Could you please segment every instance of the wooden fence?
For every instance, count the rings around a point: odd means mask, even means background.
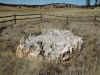
[[[55,20],[61,20],[62,21],[63,20],[65,22],[65,24],[68,24],[72,22],[93,22],[95,25],[100,24],[100,16],[77,16],[75,17],[75,16],[57,16],[57,15],[43,15],[43,14],[24,14],[24,15],[10,15],[10,16],[2,16],[2,17],[0,17],[0,20],[2,19],[7,19],[7,20],[0,21],[0,23],[13,22],[14,24],[17,24],[17,21],[21,21],[21,20],[36,20],[37,22],[40,21],[40,23],[43,23],[43,22],[49,22],[49,20],[50,18],[55,21]],[[26,18],[21,18],[21,17],[26,17]],[[7,18],[11,18],[11,19],[7,19]],[[36,20],[36,19],[39,19],[39,20]],[[35,17],[33,17],[34,15]],[[52,19],[51,17],[53,17]],[[20,17],[20,18],[19,17]]]
[[[45,15],[48,17],[46,19],[48,22],[51,16],[56,17],[51,19],[55,20],[53,21],[57,20],[61,21],[64,20],[65,22],[65,24],[70,24],[72,22],[82,22],[82,23],[86,22],[90,22],[96,24],[94,25],[100,24],[100,16],[64,16],[50,15]],[[50,17],[49,18],[49,16],[50,16]],[[61,20],[61,18],[62,18],[62,19]]]
[[[41,17],[40,14],[24,14],[24,15],[10,15],[10,16],[2,16],[2,17],[0,17],[0,19],[8,19],[8,20],[3,20],[3,21],[0,21],[0,23],[13,22],[14,24],[17,24],[17,21],[19,21],[20,20],[21,21],[22,20],[40,19],[41,20]],[[26,18],[18,18],[18,17],[26,17]],[[30,17],[35,15],[36,17]],[[10,17],[11,19],[9,19]],[[38,15],[36,16],[36,15]],[[38,16],[38,17],[37,17]]]

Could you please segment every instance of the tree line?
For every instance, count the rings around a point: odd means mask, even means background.
[[[91,6],[91,0],[86,0],[86,4],[88,8],[89,7]],[[95,2],[95,6],[100,6],[100,0],[94,0]]]

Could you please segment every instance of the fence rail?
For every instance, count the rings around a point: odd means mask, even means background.
[[[13,17],[13,15],[9,15],[11,16],[0,16],[0,18],[4,18]]]
[[[6,20],[0,21],[0,23],[6,23],[4,22],[14,21],[14,24],[18,23],[17,22],[17,20],[26,20],[30,19],[28,20],[33,19],[40,19],[40,17],[41,19],[40,14],[25,14],[23,15],[15,15],[5,16],[1,16],[0,19],[7,19],[9,20]],[[25,18],[18,18],[19,16],[22,17],[27,17]],[[30,17],[33,16],[36,15],[39,17]],[[8,19],[10,18],[12,18],[12,19]]]
[[[22,20],[33,19],[40,19],[40,17],[37,17],[33,18],[29,18],[17,19],[15,20]]]
[[[39,14],[28,14],[20,15],[21,14],[15,16],[28,16],[37,15],[41,15]]]
[[[96,22],[100,23],[100,16],[96,16]]]
[[[94,24],[100,23],[100,16],[77,16],[75,17],[75,16],[58,16],[58,15],[43,15],[43,14],[24,14],[24,15],[10,15],[10,16],[1,16],[0,19],[8,19],[8,20],[3,20],[3,21],[0,21],[0,23],[5,23],[5,22],[13,21],[14,24],[17,24],[17,21],[19,21],[19,20],[22,21],[22,20],[30,20],[31,19],[34,20],[34,21],[37,20],[37,21],[41,21],[42,24],[43,22],[48,21],[49,19],[52,19],[52,20],[61,20],[61,21],[64,21],[66,24],[69,24],[70,22],[89,22],[90,21],[90,22],[93,22]],[[12,18],[12,19],[9,19],[9,18]],[[21,17],[20,19],[19,17]],[[38,18],[39,20],[37,20]],[[53,17],[53,18],[52,18]],[[40,23],[40,22],[39,23]]]
[[[10,22],[8,21],[14,21],[14,19],[10,19],[12,20],[0,21],[0,23]]]

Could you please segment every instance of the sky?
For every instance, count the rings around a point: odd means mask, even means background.
[[[0,0],[0,3],[15,4],[20,4],[33,5],[41,5],[45,4],[58,3],[67,3],[79,5],[86,5],[86,0]],[[91,0],[91,5],[94,5],[95,1],[96,0]]]

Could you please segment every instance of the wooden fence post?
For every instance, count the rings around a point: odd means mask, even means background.
[[[14,19],[14,24],[16,24],[16,15],[13,15]]]
[[[40,16],[41,23],[43,23],[43,15],[41,13]]]
[[[69,18],[70,17],[66,16],[66,23],[68,26],[69,22]]]
[[[96,18],[97,18],[96,14],[94,17],[94,25],[98,25],[96,24],[97,20]]]

